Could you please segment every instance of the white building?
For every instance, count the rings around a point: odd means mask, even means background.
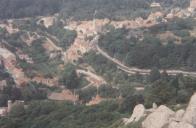
[[[160,3],[152,2],[154,3],[151,3],[150,7],[153,8],[161,8],[161,7]]]
[[[0,117],[8,115],[7,114],[7,107],[0,107]]]

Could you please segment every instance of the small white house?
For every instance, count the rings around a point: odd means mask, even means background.
[[[0,117],[8,115],[7,114],[7,107],[0,107]]]
[[[153,8],[160,8],[161,6],[161,4],[156,2],[152,2],[154,3],[151,3],[150,7]]]

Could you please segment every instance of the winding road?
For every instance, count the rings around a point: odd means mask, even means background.
[[[100,76],[96,75],[96,74],[89,71],[78,69],[76,70],[77,74],[82,74],[89,77],[91,79],[86,79],[93,85],[97,85],[98,86],[99,85],[106,84],[106,81]]]
[[[125,72],[129,74],[133,74],[138,73],[142,75],[146,75],[150,74],[151,70],[152,69],[142,69],[134,67],[129,67],[125,65],[117,59],[112,57],[109,55],[108,54],[108,53],[101,49],[98,44],[99,36],[98,34],[92,41],[92,42],[95,46],[98,52],[109,60],[116,64],[118,68]],[[182,75],[187,76],[196,77],[196,72],[191,72],[179,70],[158,70],[162,73],[164,71],[165,71],[169,74],[167,75],[173,75],[184,74]]]

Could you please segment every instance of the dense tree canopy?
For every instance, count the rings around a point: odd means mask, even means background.
[[[64,72],[63,70],[62,76],[59,81],[68,89],[76,89],[78,86],[79,88],[80,80],[76,73],[76,68],[75,66],[71,64],[67,64],[65,67]]]
[[[1,0],[0,3],[0,19],[9,18],[18,18],[36,16],[48,15],[60,12],[61,16],[65,18],[66,19],[71,17],[78,20],[81,19],[93,19],[95,10],[97,10],[96,17],[99,18],[121,19],[128,18],[133,18],[137,16],[141,16],[145,18],[149,13],[150,12],[149,8],[151,3],[155,1],[160,2],[162,6],[167,7],[175,6],[186,7],[189,5],[189,0],[175,0],[177,1],[171,0],[136,0],[138,1],[132,0],[79,0],[81,1],[75,0],[35,0],[37,1],[29,0]]]
[[[0,19],[3,18],[17,18],[26,17],[37,16],[44,15],[53,14],[60,11],[62,3],[62,0],[35,0],[37,1],[31,0],[1,0],[0,3]]]
[[[40,128],[73,128],[107,128],[122,117],[122,113],[118,112],[118,104],[114,102],[103,103],[99,105],[90,107],[85,106],[81,105],[75,106],[73,104],[64,102],[44,101],[38,101],[34,102],[31,102],[28,107],[28,108],[24,110],[21,106],[18,106],[13,109],[9,118],[1,118],[0,121],[0,127],[5,128],[35,128],[33,127]]]
[[[99,42],[99,46],[107,52],[111,56],[120,60],[129,66],[135,66],[141,68],[151,68],[156,67],[164,69],[173,68],[178,68],[190,69],[195,70],[196,68],[195,62],[196,62],[195,58],[196,58],[195,54],[196,48],[195,41],[196,43],[196,38],[184,33],[185,31],[192,30],[195,25],[195,21],[192,19],[186,20],[188,19],[175,19],[175,20],[167,23],[156,25],[152,27],[147,29],[145,33],[141,34],[144,38],[138,38],[134,35],[135,34],[131,35],[132,30],[128,30],[123,28],[114,30],[111,31],[101,37]],[[178,32],[178,35],[180,35],[181,41],[181,45],[177,44],[174,40],[167,39],[167,41],[164,41],[158,38],[158,34],[165,33],[163,32],[170,31],[176,33]],[[137,31],[144,31],[143,29],[141,30],[134,30]],[[184,34],[179,34],[181,31]]]

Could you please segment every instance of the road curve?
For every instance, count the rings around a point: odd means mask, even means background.
[[[142,69],[134,67],[129,67],[125,65],[117,59],[112,57],[106,52],[99,47],[98,42],[99,36],[96,36],[92,41],[93,44],[94,42],[94,46],[95,45],[98,52],[109,60],[116,64],[118,68],[125,72],[129,74],[133,74],[138,73],[142,75],[146,75],[150,74],[151,70],[152,69]],[[164,71],[165,71],[169,74],[167,75],[173,75],[184,74],[182,75],[187,76],[196,77],[196,72],[191,72],[179,70],[158,70],[162,73]]]
[[[82,69],[78,69],[75,71],[79,74],[83,74],[92,78],[100,82],[100,84],[106,84],[105,80],[101,77],[97,75],[96,74],[89,71],[81,70]],[[92,81],[92,83],[93,83],[93,82]]]

